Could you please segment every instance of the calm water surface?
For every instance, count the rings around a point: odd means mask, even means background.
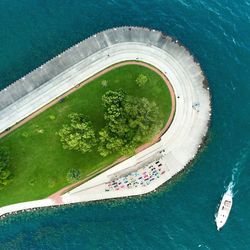
[[[145,249],[250,249],[250,191],[249,187],[250,167],[250,121],[249,117],[250,103],[249,99],[250,87],[250,24],[250,0],[231,1],[221,0],[178,0],[145,0],[103,1],[87,0],[83,1],[25,0],[1,0],[0,5],[0,86],[1,89],[64,50],[85,38],[99,31],[116,26],[127,25],[145,26],[161,30],[181,41],[199,61],[208,79],[212,93],[213,115],[207,146],[188,170],[156,193],[140,198],[72,206],[16,215],[0,222],[0,249]],[[214,221],[216,209],[222,195],[232,180],[234,187],[234,203],[229,220],[221,232],[216,231]]]

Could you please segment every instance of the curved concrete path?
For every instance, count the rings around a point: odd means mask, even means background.
[[[9,111],[13,110],[14,114],[11,118],[7,111],[8,107],[0,112],[0,117],[2,124],[2,130],[9,124],[26,117],[44,104],[46,98],[47,103],[74,86],[100,71],[116,63],[128,60],[138,60],[152,65],[164,73],[172,84],[176,97],[176,111],[175,116],[171,125],[159,142],[146,149],[85,183],[65,194],[61,198],[63,204],[120,197],[143,194],[152,191],[183,169],[195,156],[202,143],[207,131],[210,118],[210,100],[208,88],[204,86],[205,80],[204,76],[199,66],[186,49],[170,39],[166,37],[166,44],[158,42],[164,40],[160,32],[152,31],[143,29],[149,37],[158,37],[157,43],[154,39],[144,42],[129,38],[129,42],[125,41],[109,45],[105,48],[89,56],[93,59],[91,64],[86,65],[86,60],[82,60],[31,93],[13,104],[16,106],[9,105]],[[102,189],[103,185],[122,172],[133,170],[133,167],[154,158],[160,154],[168,170],[166,174],[150,185],[143,187],[115,192],[106,192]],[[45,206],[55,205],[57,203],[49,198],[44,200],[17,204],[0,208],[0,216],[6,213],[26,209],[30,203],[32,207],[40,207],[42,203]],[[132,29],[128,27],[121,28],[120,32],[124,29]],[[4,112],[7,117],[1,116]],[[160,43],[159,47],[156,45]]]

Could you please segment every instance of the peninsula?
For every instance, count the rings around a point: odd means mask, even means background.
[[[154,190],[182,170],[197,154],[207,133],[211,110],[209,90],[203,73],[199,65],[185,47],[161,32],[139,27],[120,27],[101,32],[88,38],[59,55],[1,91],[0,96],[0,145],[13,150],[17,144],[16,159],[27,158],[15,162],[15,155],[10,157],[14,172],[12,182],[0,191],[0,216],[22,210],[43,207],[145,194]],[[88,157],[80,152],[72,152],[72,143],[63,146],[71,149],[61,156],[63,148],[58,137],[64,133],[57,133],[62,124],[71,113],[82,112],[90,118],[92,123],[86,122],[86,126],[93,124],[94,129],[101,129],[106,120],[102,118],[101,100],[105,100],[105,93],[129,100],[135,98],[138,104],[142,100],[152,109],[151,123],[147,125],[153,132],[142,139],[134,141],[135,150],[124,152],[125,144],[119,143],[121,150],[117,152],[104,150],[106,145],[97,151],[85,147]],[[42,156],[42,161],[33,156],[32,149]],[[68,187],[64,181],[66,175],[73,183]],[[121,89],[130,97],[123,97]],[[92,148],[96,147],[102,143],[98,141]],[[156,120],[154,111],[158,110]],[[41,168],[41,176],[37,171]],[[57,174],[59,178],[52,178]],[[96,152],[101,152],[101,156]]]

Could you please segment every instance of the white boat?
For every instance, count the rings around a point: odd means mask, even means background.
[[[231,192],[229,191],[227,191],[223,196],[218,212],[215,220],[216,222],[217,230],[219,231],[225,224],[228,218],[232,207],[233,201],[233,196]]]

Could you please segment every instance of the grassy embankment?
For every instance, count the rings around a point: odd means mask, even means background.
[[[159,106],[160,112],[160,118],[165,125],[171,112],[171,99],[169,91],[162,78],[156,73],[145,67],[137,65],[126,65],[108,72],[102,76],[92,81],[75,92],[66,97],[64,102],[58,103],[45,111],[8,135],[0,139],[0,145],[8,146],[11,156],[11,170],[14,176],[13,181],[4,189],[0,191],[0,206],[37,199],[44,198],[67,185],[66,174],[70,168],[77,168],[81,170],[82,178],[85,178],[95,171],[103,169],[116,160],[121,156],[119,153],[103,158],[95,151],[85,154],[72,151],[64,150],[56,133],[67,120],[68,113],[76,112],[80,112],[88,116],[98,131],[104,125],[103,116],[103,111],[101,103],[101,97],[106,91],[111,90],[124,89],[128,94],[140,97],[145,97],[154,102]],[[143,74],[147,76],[149,80],[144,87],[138,87],[135,81],[139,74]],[[108,82],[105,88],[101,84],[104,79]]]

